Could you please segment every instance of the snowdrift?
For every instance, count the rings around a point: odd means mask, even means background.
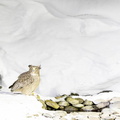
[[[30,64],[42,66],[41,73],[41,83],[38,92],[43,95],[50,96],[55,96],[61,94],[68,94],[72,92],[76,92],[81,95],[86,94],[93,94],[103,90],[107,90],[120,91],[119,87],[120,85],[120,22],[119,24],[120,16],[118,12],[120,9],[120,0],[111,0],[107,1],[103,0],[93,0],[90,3],[89,0],[50,0],[37,0],[33,1],[25,0],[27,1],[21,0],[6,0],[4,1],[0,1],[0,73],[2,76],[4,84],[4,87],[7,91],[8,86],[14,82],[19,74],[29,69],[26,67]]]

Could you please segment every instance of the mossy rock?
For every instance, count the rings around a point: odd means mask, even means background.
[[[60,107],[61,106],[69,106],[69,103],[66,101],[62,101],[58,103]]]
[[[39,100],[42,104],[43,106],[42,107],[43,109],[47,109],[47,107],[45,103],[42,99],[39,99]]]
[[[81,104],[85,101],[81,98],[76,98],[74,99],[79,100],[79,104]]]
[[[47,106],[51,107],[55,109],[58,109],[60,106],[55,102],[51,100],[46,100],[45,102]]]
[[[70,96],[79,96],[79,94],[77,93],[71,93]]]
[[[42,99],[41,100],[39,95],[36,96],[36,97],[38,101],[42,103],[43,106],[42,107],[43,109],[47,109],[47,107],[45,103]]]
[[[60,96],[54,97],[57,99],[66,98],[68,96],[65,94]]]
[[[81,108],[83,109],[82,110],[86,112],[90,112],[95,110],[96,109],[92,107],[94,106],[85,106]]]
[[[77,98],[67,97],[66,100],[67,102],[73,105],[81,103],[78,101],[80,100],[75,99]]]
[[[64,106],[60,106],[59,109],[64,111],[65,107]]]
[[[93,102],[88,100],[85,100],[84,103],[84,105],[89,106],[93,105]]]
[[[73,107],[80,108],[84,107],[84,105],[82,104],[77,104],[72,106],[75,106]]]
[[[67,106],[66,108],[65,106],[65,111],[68,113],[73,112],[77,112],[79,109],[73,106]]]

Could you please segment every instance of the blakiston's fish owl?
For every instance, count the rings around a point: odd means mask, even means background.
[[[21,92],[22,94],[31,95],[39,85],[40,81],[40,72],[39,72],[41,68],[40,66],[35,66],[29,65],[28,68],[29,66],[29,71],[23,73],[18,76],[18,80],[13,83],[9,88],[11,88],[11,91],[14,92]]]

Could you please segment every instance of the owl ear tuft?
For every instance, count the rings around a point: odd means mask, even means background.
[[[32,65],[28,65],[28,67],[32,67]]]
[[[40,64],[39,69],[41,69],[41,65]]]

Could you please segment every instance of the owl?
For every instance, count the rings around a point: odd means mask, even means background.
[[[29,65],[28,68],[29,66],[29,71],[23,73],[19,75],[17,80],[9,87],[11,90],[11,92],[19,92],[23,94],[30,95],[34,92],[39,85],[40,81],[40,72],[41,66],[37,66]]]

